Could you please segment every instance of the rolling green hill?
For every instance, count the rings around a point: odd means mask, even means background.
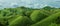
[[[21,7],[13,8],[5,8],[0,10],[0,26],[60,26],[60,9],[59,8],[51,7],[46,6],[46,7],[41,8],[43,9],[37,9],[25,7]]]

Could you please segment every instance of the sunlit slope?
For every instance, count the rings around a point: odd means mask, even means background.
[[[31,25],[34,26],[48,26],[52,23],[54,23],[58,24],[59,23],[60,13],[60,12],[55,14],[54,14],[44,19],[39,22],[36,22],[38,23]]]
[[[54,9],[56,8],[52,9],[49,8],[45,9],[38,9],[28,8],[22,7],[19,7],[15,8],[5,8],[1,10],[0,11],[0,26],[60,26],[60,9],[58,8]]]

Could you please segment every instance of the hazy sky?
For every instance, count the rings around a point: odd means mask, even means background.
[[[50,5],[48,6],[60,7],[60,0],[0,0],[0,8],[9,7],[13,7],[22,6],[31,7],[38,8],[46,6]]]

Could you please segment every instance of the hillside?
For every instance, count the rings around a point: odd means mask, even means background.
[[[10,8],[5,8],[0,10],[0,26],[60,26],[60,8],[50,7],[51,6],[46,6],[40,9],[41,8],[37,9],[25,7],[21,6],[23,7]]]

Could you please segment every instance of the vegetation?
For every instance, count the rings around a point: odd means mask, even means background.
[[[0,10],[0,26],[60,26],[60,8],[50,7],[51,6],[46,6],[40,9],[36,8],[38,9],[30,8],[26,7],[22,6],[23,7],[10,8],[5,8]]]

